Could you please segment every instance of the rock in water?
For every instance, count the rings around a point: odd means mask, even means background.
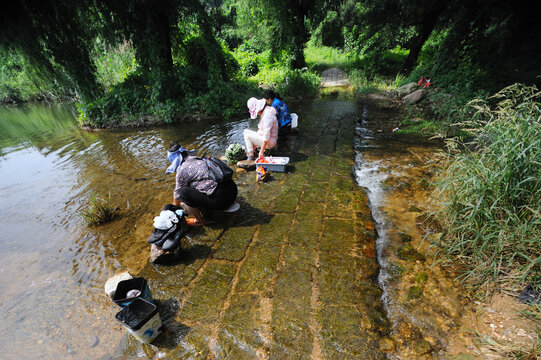
[[[105,284],[104,289],[108,296],[113,297],[116,290],[117,286],[120,281],[127,280],[133,278],[133,276],[127,272],[123,272],[115,275],[111,277],[107,280]]]
[[[238,167],[246,170],[249,171],[255,170],[256,167],[255,162],[254,160],[244,160],[237,162],[237,164]]]
[[[99,338],[97,336],[93,335],[89,335],[87,338],[87,342],[89,347],[94,347],[98,345],[99,343]]]
[[[150,252],[149,261],[152,263],[161,264],[171,262],[175,260],[180,256],[181,248],[180,244],[175,250],[170,251],[166,251],[152,243]]]

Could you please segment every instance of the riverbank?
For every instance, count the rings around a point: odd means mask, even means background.
[[[540,326],[539,317],[533,314],[538,310],[518,301],[518,294],[525,286],[513,294],[499,289],[484,298],[475,293],[475,288],[465,288],[458,279],[463,273],[463,268],[449,259],[445,266],[441,265],[442,254],[433,240],[441,231],[429,221],[427,215],[434,213],[433,191],[435,178],[446,165],[448,158],[447,151],[426,152],[419,147],[425,140],[391,131],[408,111],[405,107],[383,95],[372,94],[361,98],[363,118],[358,129],[367,138],[388,139],[387,144],[379,141],[380,146],[372,146],[369,141],[357,145],[360,162],[366,165],[357,170],[360,184],[368,187],[369,200],[373,203],[371,209],[376,221],[376,227],[383,251],[379,259],[381,285],[386,299],[389,316],[395,319],[398,332],[405,341],[399,349],[400,358],[419,357],[405,346],[407,339],[418,337],[417,351],[430,350],[432,357],[447,359],[487,358],[502,359],[512,355],[525,358],[539,355],[539,340],[536,330]],[[411,145],[405,149],[398,148],[393,154],[393,142],[401,138]],[[385,193],[382,199],[372,199],[371,194]],[[418,326],[417,330],[407,324],[412,321]],[[418,338],[419,334],[425,334],[424,339]],[[388,161],[382,154],[388,153]]]

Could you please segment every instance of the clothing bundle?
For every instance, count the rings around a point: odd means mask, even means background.
[[[162,209],[159,216],[154,217],[154,229],[147,241],[147,242],[156,246],[166,251],[174,250],[179,246],[181,238],[185,235],[188,230],[188,226],[184,218],[184,214],[182,208],[171,204],[167,204]]]

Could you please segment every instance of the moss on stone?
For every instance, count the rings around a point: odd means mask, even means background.
[[[267,244],[256,243],[251,249],[250,255],[244,263],[239,272],[238,281],[236,288],[236,292],[262,291],[266,289],[274,275],[280,252],[280,247]]]
[[[418,298],[422,297],[423,293],[423,289],[419,286],[413,286],[409,288],[408,293],[408,300],[418,299]]]
[[[432,347],[430,343],[426,340],[422,340],[415,342],[413,345],[413,350],[416,355],[424,355],[429,353],[432,351]]]
[[[211,262],[206,266],[205,270],[198,279],[193,291],[185,305],[180,312],[180,317],[184,319],[191,319],[203,322],[213,322],[217,321],[226,296],[229,291],[231,283],[236,270],[235,265]]]
[[[367,359],[385,359],[384,354],[377,349],[370,346],[371,342],[376,339],[374,335],[364,330],[361,324],[361,319],[364,315],[359,313],[355,307],[351,306],[328,306],[322,308],[317,312],[316,317],[321,326],[320,336],[322,347],[322,352],[325,359],[342,359],[346,358]]]
[[[229,307],[225,313],[222,321],[222,325],[219,334],[219,341],[222,352],[224,352],[222,358],[247,359],[253,359],[256,354],[256,350],[263,345],[263,341],[260,336],[263,325],[261,321],[259,297],[254,294],[238,294],[232,297]]]
[[[343,253],[347,254],[351,253],[356,241],[353,222],[337,219],[326,219],[321,244],[321,251],[326,252]]]
[[[327,304],[352,304],[360,300],[360,296],[359,285],[356,276],[356,263],[354,258],[350,256],[327,254],[321,254],[320,259],[319,278],[320,300]]]
[[[424,256],[414,249],[413,246],[408,243],[396,250],[395,252],[398,258],[402,260],[413,261],[419,260],[424,261]]]
[[[418,284],[425,284],[428,279],[428,274],[425,272],[420,272],[415,275],[415,282]]]
[[[400,238],[402,242],[407,243],[411,242],[412,240],[412,236],[408,234],[404,233],[400,233]]]
[[[215,251],[214,258],[221,259],[225,259],[233,261],[238,261],[243,258],[247,247],[252,240],[252,237],[255,231],[255,227],[248,227],[233,227],[228,229],[225,233]]]

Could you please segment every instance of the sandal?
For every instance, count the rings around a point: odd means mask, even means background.
[[[195,218],[185,218],[187,225],[192,226],[204,226],[205,224],[205,223],[197,221],[197,219]]]

